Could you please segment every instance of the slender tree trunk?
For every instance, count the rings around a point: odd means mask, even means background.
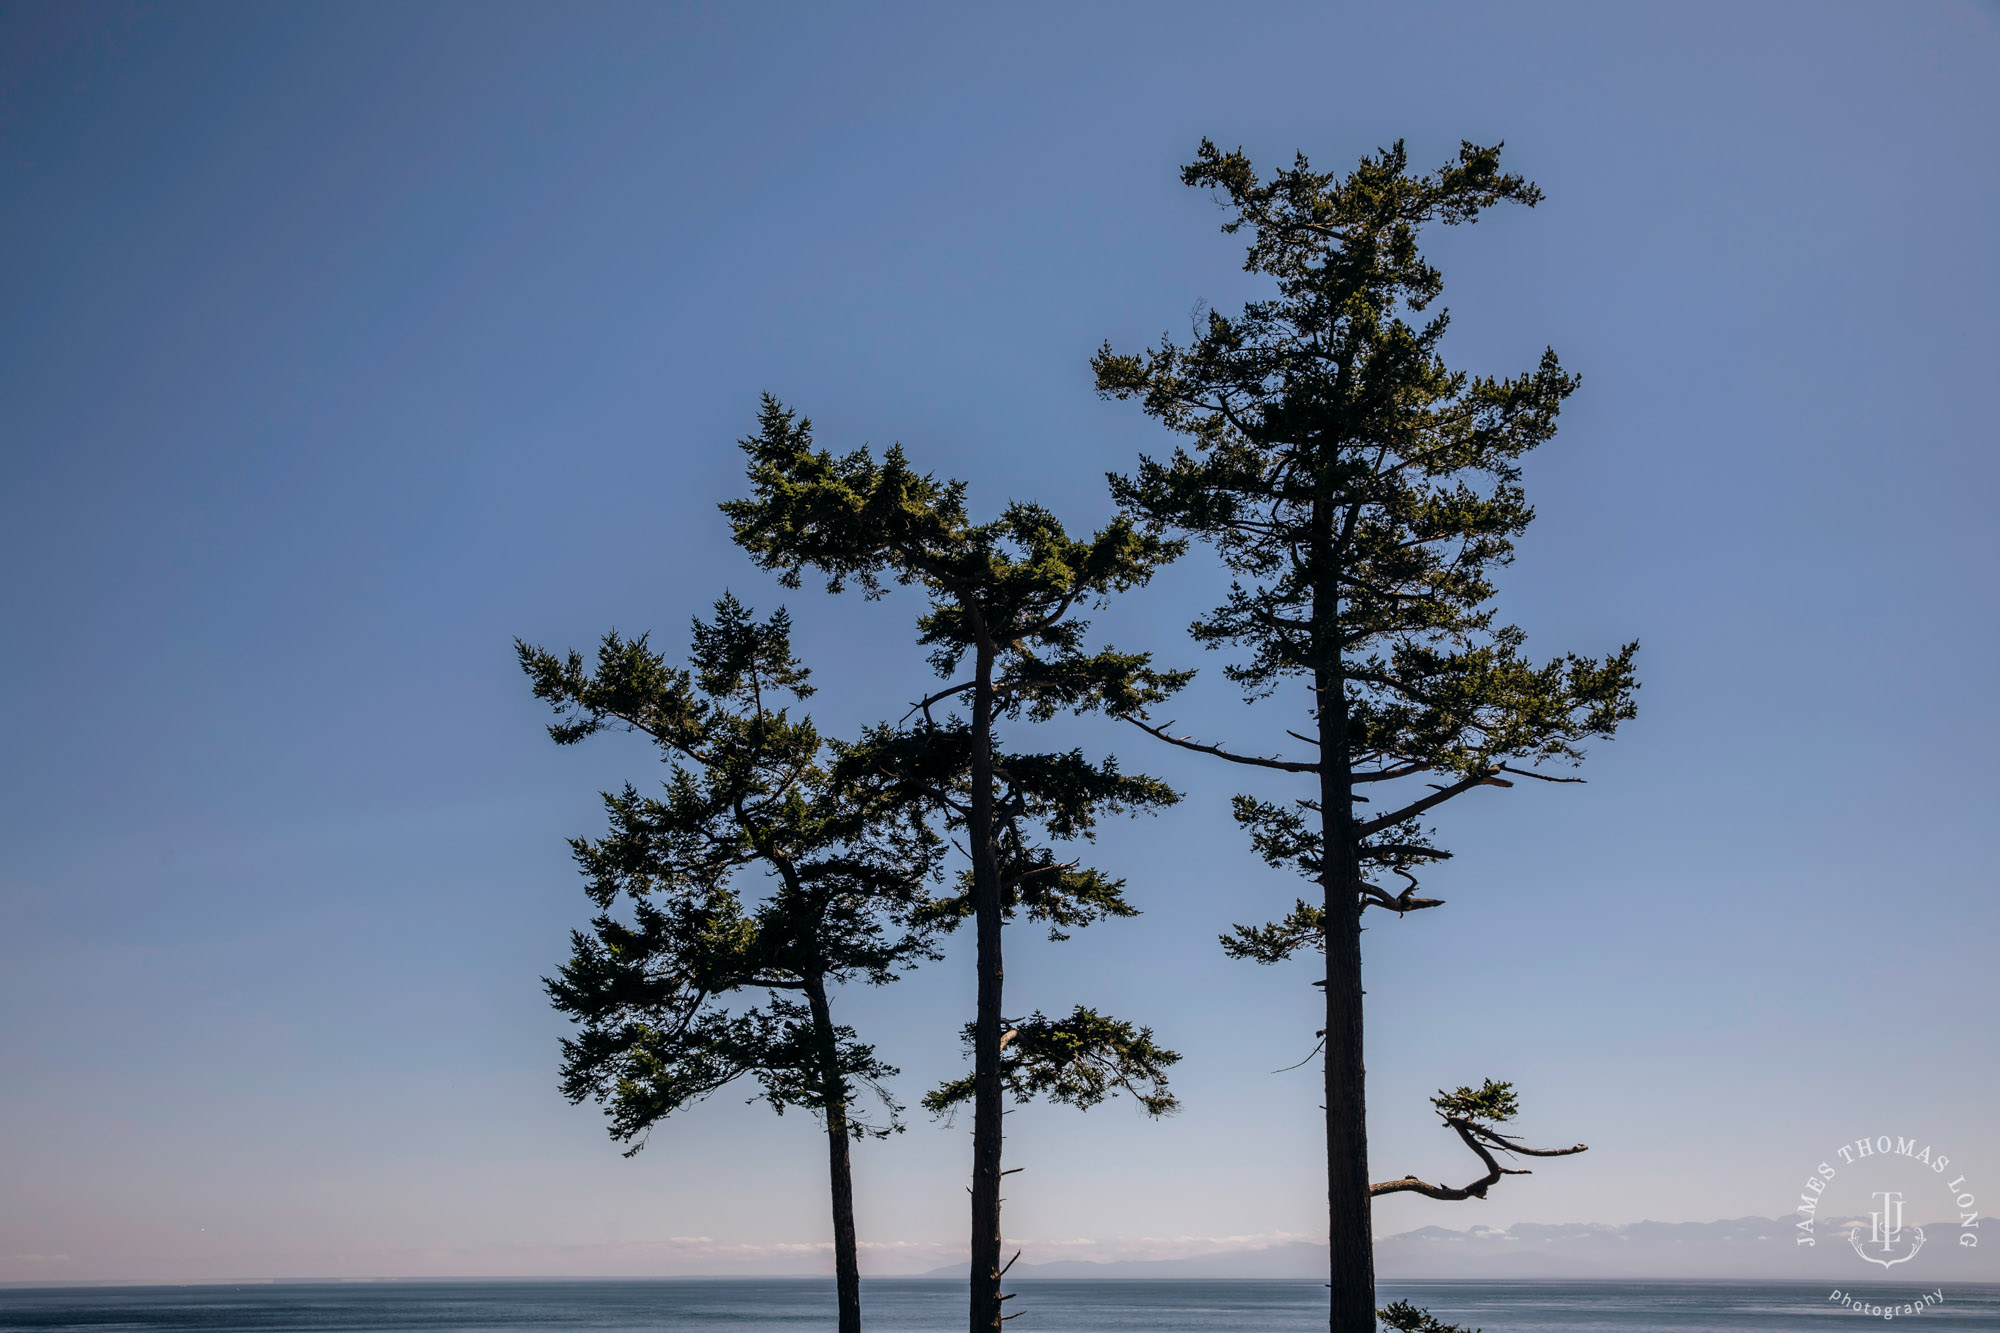
[[[847,1113],[848,1089],[839,1069],[836,1041],[822,974],[814,972],[806,976],[806,991],[810,1006],[823,1086],[827,1089],[825,1124],[828,1140],[829,1166],[837,1284],[838,1333],[861,1333],[857,1232],[855,1227],[850,1153],[851,1137]]]
[[[1323,598],[1324,617],[1315,627],[1320,665],[1314,679],[1321,756],[1320,793],[1324,863],[1322,878],[1326,932],[1324,1105],[1328,1172],[1330,1333],[1377,1333],[1367,1150],[1360,911],[1361,870],[1353,832],[1353,791],[1345,684],[1337,635],[1337,595]],[[1331,540],[1325,545],[1322,569],[1332,570]]]
[[[977,649],[973,698],[970,812],[968,823],[977,942],[977,1002],[974,1031],[975,1062],[969,1326],[972,1333],[996,1333],[1002,1325],[1000,1281],[1003,1109],[1000,1073],[1003,989],[1000,886],[994,832],[992,744],[993,702],[993,652],[983,642]]]
[[[1331,1291],[1329,1333],[1376,1333],[1366,1119],[1362,972],[1358,904],[1358,868],[1344,826],[1352,821],[1329,814],[1329,841],[1329,860],[1324,903],[1327,927],[1325,1088]],[[1322,797],[1330,811],[1341,811],[1350,789],[1344,771],[1322,779]]]

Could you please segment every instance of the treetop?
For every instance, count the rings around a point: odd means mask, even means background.
[[[826,574],[831,592],[853,580],[871,597],[883,595],[883,578],[924,588],[934,604],[919,626],[941,676],[950,674],[965,651],[983,644],[993,652],[1064,661],[1063,685],[1043,680],[1039,694],[1068,689],[1073,697],[1056,706],[1076,706],[1145,661],[1138,655],[1102,659],[1087,683],[1076,674],[1085,624],[1070,613],[1142,583],[1180,552],[1183,544],[1146,531],[1122,516],[1089,537],[1073,537],[1047,508],[1013,501],[992,521],[974,524],[966,514],[966,484],[915,471],[900,446],[890,447],[878,462],[865,448],[838,456],[814,446],[811,424],[765,394],[757,434],[742,440],[753,494],[723,505],[737,540],[761,567],[777,571],[787,586],[796,586],[807,567]]]

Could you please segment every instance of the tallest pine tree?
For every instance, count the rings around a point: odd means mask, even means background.
[[[1491,576],[1533,516],[1520,483],[1520,459],[1553,435],[1559,408],[1577,385],[1549,351],[1522,376],[1493,380],[1450,369],[1440,354],[1447,316],[1427,313],[1443,283],[1417,246],[1426,223],[1469,223],[1500,202],[1537,203],[1537,187],[1499,169],[1499,149],[1464,144],[1456,160],[1430,175],[1410,173],[1402,144],[1365,159],[1346,177],[1313,172],[1305,158],[1261,181],[1246,157],[1204,144],[1183,181],[1218,192],[1232,212],[1223,230],[1250,233],[1246,270],[1269,278],[1276,290],[1233,317],[1210,311],[1186,347],[1167,341],[1139,356],[1103,349],[1094,362],[1101,393],[1132,399],[1187,443],[1111,482],[1124,509],[1152,531],[1172,530],[1210,542],[1236,577],[1226,601],[1192,626],[1198,641],[1243,650],[1226,672],[1254,701],[1296,681],[1305,687],[1305,716],[1289,730],[1313,750],[1296,761],[1181,738],[1139,714],[1131,719],[1163,740],[1244,765],[1296,775],[1306,790],[1286,806],[1239,796],[1235,812],[1265,860],[1295,868],[1320,890],[1280,922],[1239,930],[1224,942],[1232,954],[1272,963],[1304,948],[1325,952],[1325,1087],[1332,1333],[1375,1333],[1370,1198],[1405,1189],[1447,1199],[1480,1195],[1504,1173],[1490,1153],[1525,1151],[1491,1127],[1514,1110],[1506,1084],[1439,1095],[1438,1111],[1493,1170],[1466,1189],[1369,1179],[1363,1049],[1361,918],[1369,906],[1402,913],[1439,904],[1415,894],[1419,872],[1448,856],[1422,821],[1432,810],[1477,788],[1511,786],[1514,777],[1556,778],[1540,768],[1578,762],[1581,743],[1633,716],[1635,643],[1602,658],[1527,659],[1520,630],[1495,620]]]

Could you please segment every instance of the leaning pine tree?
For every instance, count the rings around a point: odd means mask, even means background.
[[[1568,655],[1541,664],[1524,657],[1522,632],[1495,620],[1492,577],[1533,515],[1520,484],[1520,458],[1553,435],[1559,406],[1577,385],[1548,351],[1533,371],[1510,380],[1473,377],[1448,367],[1439,353],[1447,316],[1426,314],[1442,285],[1416,244],[1425,223],[1468,223],[1504,200],[1533,205],[1541,195],[1529,181],[1499,172],[1499,149],[1464,145],[1456,161],[1429,175],[1411,174],[1400,142],[1343,177],[1313,172],[1305,158],[1261,181],[1244,155],[1203,144],[1183,181],[1217,191],[1233,213],[1223,230],[1251,234],[1246,270],[1271,278],[1275,291],[1231,317],[1211,311],[1185,347],[1168,341],[1140,356],[1103,349],[1093,362],[1102,394],[1131,399],[1189,443],[1111,483],[1124,509],[1147,528],[1209,540],[1236,577],[1226,602],[1192,626],[1197,641],[1247,650],[1227,671],[1252,701],[1295,679],[1307,686],[1304,715],[1290,733],[1314,749],[1298,762],[1194,741],[1134,710],[1128,717],[1163,740],[1239,764],[1300,776],[1309,791],[1288,805],[1239,796],[1234,811],[1266,861],[1293,867],[1319,889],[1283,920],[1224,938],[1230,954],[1270,964],[1305,948],[1325,952],[1324,1077],[1333,1333],[1375,1330],[1370,1197],[1406,1189],[1441,1198],[1480,1197],[1507,1169],[1492,1154],[1528,1152],[1496,1127],[1515,1111],[1512,1089],[1496,1082],[1438,1095],[1438,1113],[1490,1169],[1459,1189],[1407,1178],[1370,1185],[1365,1129],[1361,917],[1370,906],[1399,914],[1439,904],[1416,893],[1418,871],[1449,856],[1421,822],[1432,810],[1477,788],[1510,786],[1516,776],[1561,781],[1538,766],[1579,762],[1581,742],[1634,716],[1633,643],[1600,660]],[[1416,1311],[1384,1311],[1394,1327],[1420,1327]]]
[[[695,622],[691,670],[671,666],[644,641],[606,635],[591,672],[582,657],[516,644],[536,694],[558,710],[550,736],[567,745],[608,727],[642,732],[673,766],[663,794],[606,793],[610,835],[571,843],[599,912],[589,933],[573,933],[573,957],[547,985],[554,1004],[581,1026],[564,1044],[563,1089],[573,1102],[593,1097],[605,1105],[613,1138],[637,1144],[662,1119],[747,1075],[774,1109],[803,1108],[819,1117],[827,1135],[840,1333],[858,1333],[862,1326],[849,1140],[891,1133],[898,1109],[881,1082],[896,1072],[831,1015],[830,989],[853,979],[881,985],[932,953],[935,914],[929,890],[942,849],[920,806],[891,789],[858,787],[835,778],[837,747],[784,705],[811,694],[806,669],[793,655],[784,611],[758,623],[735,598],[724,596],[709,623]],[[887,1110],[882,1124],[863,1119],[856,1099],[873,1089]],[[746,874],[767,889],[751,903],[738,890]]]
[[[920,588],[931,600],[919,628],[935,671],[953,683],[915,704],[908,725],[875,729],[843,759],[842,771],[884,793],[924,802],[961,841],[970,864],[958,897],[941,904],[940,916],[970,916],[976,932],[976,1010],[967,1034],[975,1069],[925,1098],[935,1112],[972,1102],[974,1151],[971,1193],[970,1329],[994,1333],[1003,1321],[1001,1205],[1003,1099],[1038,1096],[1086,1107],[1123,1088],[1154,1116],[1174,1109],[1163,1071],[1179,1057],[1155,1045],[1150,1030],[1079,1007],[1065,1018],[1007,1017],[1003,993],[1002,926],[1019,912],[1047,924],[1053,937],[1097,919],[1135,914],[1118,881],[1055,855],[1047,841],[1088,838],[1101,814],[1160,807],[1178,798],[1165,784],[1077,753],[1021,753],[1001,748],[995,726],[1012,717],[1047,720],[1061,711],[1127,713],[1158,702],[1184,681],[1185,674],[1154,672],[1145,656],[1085,648],[1078,612],[1145,580],[1179,548],[1120,519],[1089,538],[1071,538],[1047,510],[1017,502],[986,524],[968,520],[964,485],[915,472],[897,447],[878,461],[862,450],[838,457],[813,447],[811,425],[766,396],[758,434],[743,441],[753,495],[724,505],[739,544],[793,587],[807,568],[825,575],[833,592],[852,579],[872,597],[884,593],[884,578]]]

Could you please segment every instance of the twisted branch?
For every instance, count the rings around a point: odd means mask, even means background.
[[[1453,1093],[1441,1092],[1431,1101],[1443,1120],[1486,1167],[1486,1174],[1461,1188],[1434,1184],[1413,1176],[1370,1185],[1370,1198],[1400,1192],[1415,1192],[1444,1202],[1486,1197],[1487,1191],[1504,1176],[1530,1174],[1527,1169],[1502,1167],[1494,1152],[1535,1157],[1559,1157],[1587,1151],[1587,1145],[1548,1149],[1530,1148],[1499,1132],[1492,1123],[1511,1120],[1517,1112],[1517,1100],[1510,1084],[1487,1080],[1481,1088],[1462,1087]]]

